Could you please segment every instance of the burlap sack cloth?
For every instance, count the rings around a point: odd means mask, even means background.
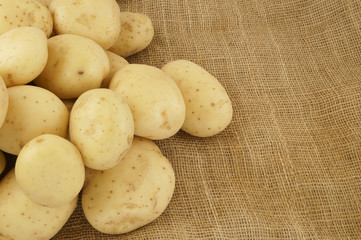
[[[170,139],[156,142],[175,169],[177,181],[174,196],[166,211],[154,222],[129,234],[114,236],[99,233],[91,227],[84,217],[80,204],[66,225],[54,239],[237,239],[361,239],[361,1],[344,0],[182,0],[136,0],[132,1],[119,1],[122,11],[143,12],[152,19],[155,29],[155,39],[146,50],[128,59],[131,63],[144,63],[159,67],[172,60],[187,59],[196,62],[218,78],[229,94],[233,103],[234,115],[232,122],[224,132],[209,138],[195,138],[181,131]]]

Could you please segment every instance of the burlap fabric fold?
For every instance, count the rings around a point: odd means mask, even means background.
[[[79,205],[69,221],[53,239],[86,239],[90,240],[115,239],[361,239],[361,1],[351,0],[176,0],[141,0],[132,1],[119,1],[122,11],[143,12],[152,19],[155,29],[155,38],[149,48],[127,59],[132,63],[143,63],[159,67],[172,60],[188,59],[202,66],[217,78],[229,93],[234,109],[233,120],[226,130],[211,138],[197,138],[181,132],[169,139],[156,142],[164,154],[172,163],[176,173],[176,187],[173,199],[164,213],[154,222],[131,233],[113,236],[100,233],[93,229],[86,220]]]

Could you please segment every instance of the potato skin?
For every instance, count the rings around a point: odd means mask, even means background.
[[[1,76],[0,77],[0,129],[3,124],[5,120],[6,115],[8,110],[9,98],[7,89],[4,81],[3,80]]]
[[[182,93],[186,107],[186,115],[184,123],[181,129],[190,134],[199,137],[210,137],[224,130],[228,126],[232,119],[233,111],[231,101],[226,91],[219,81],[202,67],[188,60],[177,60],[168,63],[161,68],[161,69],[173,79]]]
[[[30,85],[9,87],[7,90],[9,97],[9,105],[5,121],[0,128],[0,149],[6,152],[14,155],[18,155],[22,147],[30,140],[42,134],[49,133],[58,135],[65,138],[67,134],[67,130],[69,118],[69,112],[64,104],[56,95],[45,89]]]
[[[1,173],[5,170],[6,164],[6,159],[3,153],[3,152],[0,151],[0,174],[3,174]]]
[[[133,139],[134,133],[134,124],[132,115],[128,105],[121,95],[109,89],[94,89],[86,92],[77,99],[70,114],[69,129],[70,138],[71,142],[75,144],[82,154],[85,165],[90,168],[101,170],[109,169],[117,164],[128,150]]]
[[[72,34],[63,34],[61,35],[57,35],[48,39],[48,61],[42,73],[34,81],[36,85],[47,89],[55,94],[60,98],[65,99],[77,98],[83,93],[88,90],[100,87],[102,81],[109,73],[110,67],[108,58],[104,50],[97,43],[90,39]]]
[[[121,12],[120,14],[121,30],[117,40],[109,50],[123,57],[127,57],[141,51],[149,46],[154,36],[154,28],[151,19],[146,15],[141,13],[125,12]]]
[[[8,87],[27,84],[36,78],[43,70],[46,64],[48,57],[47,37],[43,31],[35,27],[21,27],[13,29],[0,36],[0,72],[3,79]]]
[[[30,239],[37,240],[51,239],[65,224],[75,209],[77,204],[78,196],[66,204],[60,207],[54,208],[47,207],[36,204],[26,197],[20,188],[16,180],[15,171],[11,170],[0,182],[0,210],[1,214],[0,223],[0,239],[22,240],[26,240]]]
[[[110,83],[111,79],[115,73],[123,67],[129,64],[129,63],[127,60],[120,56],[112,52],[108,51],[106,51],[107,57],[108,55],[110,65],[110,69],[109,73],[107,77],[103,79],[101,86],[103,88],[108,88]]]
[[[69,202],[78,195],[84,183],[85,177],[85,170],[83,161],[80,152],[72,143],[65,139],[56,135],[50,134],[45,134],[37,137],[28,142],[21,150],[16,160],[15,169],[16,178],[20,187],[23,191],[25,195],[35,203],[45,206],[54,207],[58,207]]]
[[[171,78],[159,69],[152,66],[141,64],[128,64],[118,71],[111,80],[109,88],[121,94],[126,100],[131,110],[135,124],[135,135],[154,140],[166,139],[177,133],[183,124],[185,116],[185,105],[180,90]]]
[[[40,3],[36,1],[30,0],[25,1],[21,0],[2,0],[0,8],[0,16],[2,16],[2,20],[0,22],[0,35],[10,30],[15,28],[20,27],[30,26],[39,28],[44,31],[44,32],[48,38],[51,34],[53,29],[53,19],[51,13],[48,8],[44,6]]]
[[[111,234],[116,234],[127,233],[147,224],[158,218],[168,205],[174,192],[175,182],[175,177],[173,169],[168,159],[164,157],[159,149],[151,140],[135,137],[132,146],[122,160],[115,167],[108,170],[93,172],[86,187],[82,193],[82,207],[85,215],[90,224],[100,232]]]
[[[67,34],[67,33],[79,35],[93,40],[105,49],[107,49],[111,47],[117,39],[121,28],[120,21],[120,10],[116,0],[75,0],[77,1],[69,0],[53,0],[50,5],[49,8],[53,15],[54,21],[54,29],[57,34]]]

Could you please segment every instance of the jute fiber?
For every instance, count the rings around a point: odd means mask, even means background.
[[[87,239],[91,240],[116,239],[361,239],[361,1],[351,0],[200,0],[129,0],[119,2],[122,11],[128,11],[145,13],[152,19],[155,29],[155,38],[146,50],[128,58],[130,63],[143,63],[159,67],[172,60],[188,59],[204,67],[221,82],[230,96],[234,109],[233,120],[226,130],[210,138],[193,137],[181,131],[172,138],[156,142],[164,154],[172,162],[176,175],[176,189],[170,205],[158,219],[148,225],[128,234],[113,236],[99,233],[91,227],[83,215],[80,204],[66,225],[53,239]]]

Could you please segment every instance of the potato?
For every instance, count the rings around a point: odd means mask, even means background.
[[[194,136],[203,137],[207,137],[212,136],[224,130],[228,126],[231,121],[233,112],[230,98],[224,88],[217,79],[200,66],[188,60],[177,60],[168,63],[162,67],[163,71],[173,78],[182,93],[186,106],[186,115],[182,130]]]
[[[34,0],[40,3],[46,7],[50,7],[49,6],[52,1],[53,0]]]
[[[109,50],[123,57],[127,57],[140,51],[146,48],[151,42],[154,36],[154,29],[151,20],[147,15],[140,13],[124,12],[120,12],[121,29],[119,35],[116,41],[113,45]]]
[[[90,89],[99,88],[103,79],[108,75],[110,67],[108,58],[104,50],[95,42],[87,38],[71,34],[65,34],[52,37],[48,41],[48,53],[49,51],[48,61],[43,72],[34,80],[35,84],[51,91],[56,94],[59,98],[68,99],[79,97],[82,93]]]
[[[0,35],[10,30],[18,27],[31,26],[39,28],[44,31],[44,32],[48,38],[51,34],[53,29],[53,23],[52,16],[48,8],[47,8],[40,3],[36,1],[30,0],[25,1],[23,0],[2,0],[0,6],[0,14],[1,18],[0,25]]]
[[[7,89],[5,83],[0,75],[0,127],[2,126],[5,120],[6,115],[8,110],[8,103],[9,99]]]
[[[0,151],[0,174],[5,170],[6,164],[6,159],[3,153]]]
[[[4,123],[0,129],[0,149],[11,154],[17,155],[25,144],[33,138],[45,133],[50,133],[58,135],[62,137],[66,137],[69,117],[69,113],[65,105],[57,96],[45,89],[29,85],[21,85],[8,88],[9,102],[8,111]]]
[[[110,65],[110,71],[107,77],[103,79],[101,86],[103,88],[108,88],[109,86],[110,81],[114,74],[124,66],[129,64],[127,60],[120,56],[116,54],[109,51],[106,51],[106,53],[108,57]]]
[[[26,144],[19,153],[15,166],[15,173],[17,182],[25,195],[35,203],[45,206],[52,207],[58,207],[72,201],[79,193],[84,183],[85,177],[85,169],[81,154],[78,150],[72,143],[65,139],[56,135],[50,134],[44,134],[33,139]]]
[[[5,240],[26,240],[30,239],[35,240],[43,240],[50,239],[62,228],[73,212],[77,204],[78,197],[60,207],[54,208],[47,207],[36,204],[26,197],[16,181],[14,170],[11,170],[0,183],[0,211],[1,215],[0,220],[0,239]]]
[[[80,151],[83,157],[84,162],[87,167],[100,170],[108,169],[115,166],[121,159],[128,150],[132,141],[134,133],[134,124],[131,112],[126,102],[120,94],[108,89],[94,89],[86,92],[77,99],[73,107],[70,115],[69,128],[70,140]]]
[[[158,68],[141,64],[130,64],[125,66],[116,73],[111,80],[109,88],[120,93],[126,100],[131,110],[135,124],[135,135],[148,138],[154,140],[166,139],[177,133],[183,123],[185,116],[185,105],[180,91],[172,79]]]
[[[120,21],[120,10],[116,0],[71,0],[53,0],[50,5],[49,8],[53,15],[54,19],[54,28],[56,33],[59,34],[71,33],[89,38],[95,41],[105,49],[109,48],[114,44],[118,37],[121,28]]]
[[[122,160],[115,167],[108,170],[93,172],[89,181],[82,193],[82,206],[85,216],[91,225],[100,232],[111,234],[117,234],[130,232],[149,223],[158,218],[168,205],[174,192],[175,184],[175,176],[171,165],[167,158],[163,156],[160,150],[151,140],[135,137],[131,147]]]
[[[0,74],[5,82],[6,86],[9,87],[17,85],[23,85],[28,83],[35,79],[42,71],[46,64],[48,56],[47,38],[44,32],[38,28],[34,27],[21,27],[13,29],[0,36]]]

